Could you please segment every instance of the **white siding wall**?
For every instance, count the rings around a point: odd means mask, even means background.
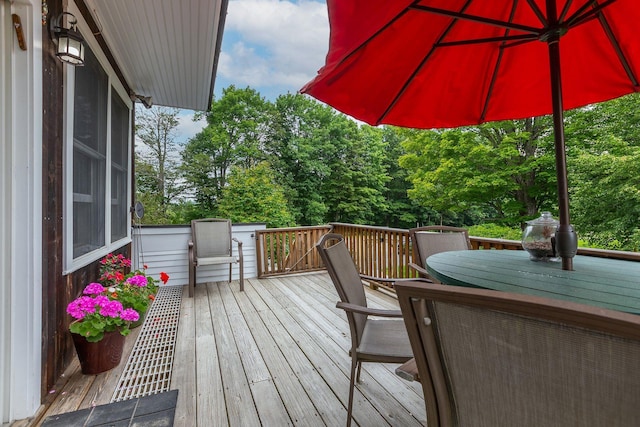
[[[143,226],[134,228],[132,256],[134,269],[140,269],[144,263],[148,266],[147,273],[159,280],[159,272],[165,272],[171,277],[167,285],[184,285],[188,283],[188,242],[191,238],[191,226]],[[243,243],[244,273],[245,278],[257,277],[255,231],[265,229],[265,224],[233,224],[232,229],[233,236]],[[197,284],[212,281],[228,281],[228,264],[226,265],[205,266],[197,268]],[[239,264],[233,264],[232,279],[236,281],[239,277]],[[234,255],[237,255],[237,246],[234,241],[233,245]]]
[[[0,422],[7,422],[32,416],[40,405],[42,317],[42,127],[42,46],[41,1],[30,0],[14,1],[0,0],[0,77],[2,89],[0,99],[0,170],[2,183],[0,187],[0,234],[0,254],[3,258],[0,268],[0,380]],[[20,50],[11,21],[12,12],[20,17],[27,50]]]

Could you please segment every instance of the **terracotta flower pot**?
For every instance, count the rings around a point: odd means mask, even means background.
[[[93,343],[87,341],[82,335],[73,333],[72,334],[74,344],[81,366],[81,370],[83,374],[98,374],[113,369],[120,363],[123,351],[125,341],[125,337],[117,330],[112,332],[105,332],[103,340]]]

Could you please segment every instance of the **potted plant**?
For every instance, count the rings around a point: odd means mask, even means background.
[[[124,337],[130,333],[130,323],[139,320],[139,313],[132,308],[125,308],[120,301],[109,298],[107,291],[100,283],[91,283],[83,290],[83,295],[70,302],[67,308],[67,313],[74,319],[69,327],[80,362],[82,374],[97,374],[111,369],[119,364],[124,346]]]
[[[155,300],[155,296],[158,290],[158,285],[155,279],[145,273],[148,266],[144,265],[142,271],[138,270],[127,273],[127,271],[131,266],[131,261],[127,259],[122,255],[108,254],[104,259],[100,261],[101,266],[100,271],[100,282],[107,288],[110,298],[121,302],[124,308],[132,308],[140,314],[140,319],[130,326],[134,328],[141,325],[145,317],[150,304]],[[160,272],[160,279],[165,285],[170,277],[166,273]]]

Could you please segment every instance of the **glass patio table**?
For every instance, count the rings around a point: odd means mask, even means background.
[[[437,253],[427,258],[426,267],[429,273],[436,279],[445,284],[480,288],[531,295],[570,301],[640,315],[640,262],[577,255],[574,259],[574,271],[563,270],[560,262],[538,262],[530,260],[527,251],[507,250],[468,250]]]

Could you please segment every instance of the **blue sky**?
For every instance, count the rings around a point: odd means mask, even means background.
[[[216,78],[214,94],[216,98],[220,97],[223,89],[232,84],[239,88],[250,87],[257,90],[266,99],[273,101],[281,94],[295,93],[307,82],[312,79],[323,65],[328,48],[329,30],[326,2],[306,0],[230,0]],[[180,125],[178,129],[178,141],[185,141],[202,129],[203,123],[192,122],[193,111],[184,110],[180,116]]]

